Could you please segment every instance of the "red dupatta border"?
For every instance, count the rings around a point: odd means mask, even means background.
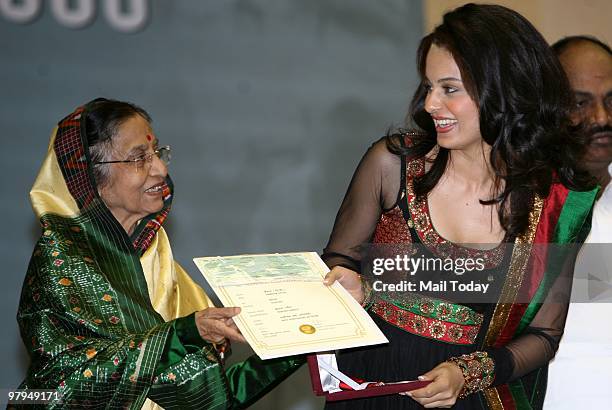
[[[494,344],[494,347],[499,347],[505,345],[514,337],[522,319],[529,306],[534,306],[534,302],[539,303],[543,300],[533,300],[545,277],[546,271],[548,252],[546,246],[539,246],[530,256],[529,269],[530,275],[523,283],[519,293],[521,300],[530,300],[531,304],[521,303],[513,304],[509,313],[508,322]],[[561,214],[570,192],[567,188],[559,184],[556,184],[551,187],[551,192],[549,196],[545,201],[537,228],[533,240],[533,244],[560,243],[555,238],[555,232],[560,219]]]
[[[551,268],[546,247],[540,246],[536,251],[526,255],[525,245],[553,243],[558,244],[576,242],[580,232],[591,210],[597,190],[582,192],[571,191],[558,183],[552,185],[550,195],[542,202],[537,200],[531,215],[527,233],[517,240],[520,249],[513,255],[507,280],[502,291],[502,297],[513,295],[515,300],[530,300],[530,303],[499,304],[496,308],[485,341],[486,346],[500,347],[506,344],[529,324],[539,309],[551,284],[560,272],[556,269]],[[484,395],[491,409],[514,409],[530,406],[521,386],[506,384],[485,390]]]
[[[552,243],[556,226],[563,206],[567,198],[569,190],[558,183],[551,187],[551,192],[548,198],[544,202],[531,243],[538,244]],[[531,273],[525,277],[517,294],[520,300],[532,300],[536,293],[543,279],[546,272],[546,264],[547,252],[546,247],[540,246],[530,256],[527,271]],[[501,331],[493,343],[493,347],[499,347],[505,345],[513,338],[523,316],[529,305],[525,303],[517,303],[511,305],[508,315],[507,322],[502,327]]]

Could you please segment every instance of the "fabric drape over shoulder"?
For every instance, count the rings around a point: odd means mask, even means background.
[[[32,362],[21,388],[55,389],[63,394],[63,403],[53,403],[51,407],[120,408],[141,408],[148,398],[163,407],[218,409],[245,407],[267,392],[301,364],[301,360],[261,361],[255,357],[225,370],[213,345],[204,341],[198,334],[193,313],[211,306],[209,299],[174,260],[168,240],[162,224],[169,211],[172,197],[172,184],[168,177],[162,210],[143,219],[130,237],[98,196],[91,170],[85,133],[84,108],[79,108],[59,123],[52,136],[47,155],[31,192],[32,204],[43,230],[34,250],[24,283],[17,317],[22,337]]]

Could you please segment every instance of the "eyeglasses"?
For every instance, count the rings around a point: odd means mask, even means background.
[[[153,159],[154,154],[156,156],[166,165],[170,164],[171,154],[171,150],[170,146],[164,146],[160,147],[151,153],[144,154],[137,157],[133,159],[124,160],[102,161],[95,162],[94,164],[126,163],[132,163],[139,170],[144,168],[145,164],[151,164]]]

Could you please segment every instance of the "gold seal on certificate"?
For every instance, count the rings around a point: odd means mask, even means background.
[[[316,330],[314,326],[305,324],[299,327],[299,330],[303,333],[308,334],[312,334],[316,332]]]
[[[323,285],[323,279],[329,269],[315,252],[270,254],[194,258],[194,262],[224,306],[238,306],[242,312],[233,319],[255,352],[263,359],[371,345],[388,342],[369,316],[338,282],[331,286]]]

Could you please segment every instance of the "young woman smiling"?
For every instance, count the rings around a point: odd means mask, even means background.
[[[545,391],[547,363],[555,354],[563,329],[569,298],[571,266],[575,255],[569,244],[581,243],[588,230],[588,217],[595,196],[594,183],[576,165],[583,147],[569,136],[567,115],[571,98],[566,78],[559,63],[538,31],[519,14],[502,6],[468,4],[446,14],[442,24],[422,40],[416,57],[421,83],[413,97],[408,130],[388,136],[372,145],[358,166],[339,211],[323,258],[331,269],[325,282],[339,281],[366,308],[389,340],[390,344],[338,352],[338,366],[345,374],[366,380],[387,382],[419,379],[432,381],[427,387],[404,394],[326,404],[328,409],[405,409],[451,407],[458,409],[541,408]],[[367,243],[419,245],[427,257],[481,257],[485,262],[484,270],[452,278],[491,283],[488,303],[458,301],[451,293],[440,298],[414,293],[371,292],[360,249]],[[551,244],[569,245],[557,252],[547,251]]]

